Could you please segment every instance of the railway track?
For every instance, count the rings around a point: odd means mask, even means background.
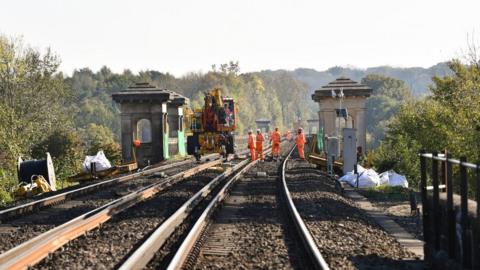
[[[14,204],[0,210],[0,223],[2,223],[17,216],[37,211],[49,206],[58,204],[80,196],[86,194],[90,194],[104,188],[134,180],[146,177],[155,173],[177,168],[180,166],[185,167],[194,166],[194,160],[192,159],[182,161],[169,163],[169,164],[153,167],[142,171],[105,180],[92,182],[88,184],[76,186],[55,192],[46,193],[36,198],[29,198],[15,202]],[[203,160],[214,159],[218,159],[220,155],[216,154],[203,157]]]
[[[0,255],[0,269],[24,269],[37,263],[44,258],[50,253],[61,247],[66,243],[99,226],[107,221],[117,214],[137,203],[149,198],[182,180],[207,169],[222,163],[222,159],[218,159],[184,170],[186,169],[177,166],[176,169],[182,171],[166,178],[155,181],[144,186],[143,185],[136,190],[127,192],[128,194],[118,197],[112,200],[100,200],[98,203],[99,207],[78,216],[74,217],[70,220],[57,226],[47,227],[46,231],[39,234],[25,242],[10,249]],[[55,223],[61,223],[66,217],[60,218],[60,222],[54,220],[55,216],[50,215],[47,211],[44,216]],[[25,224],[26,227],[32,227],[39,226],[37,221],[32,220],[32,224]],[[64,213],[71,213],[73,209],[66,205]],[[106,194],[111,194],[116,193],[106,189]],[[87,198],[84,203],[91,202]],[[65,203],[59,206],[65,206]],[[1,241],[4,243],[9,241]]]
[[[317,249],[313,241],[303,244],[302,240],[308,230],[297,229],[287,211],[290,203],[284,195],[284,187],[281,183],[285,161],[281,163],[274,162],[252,163],[225,183],[217,194],[206,207],[197,213],[198,218],[194,220],[178,245],[178,250],[170,255],[157,255],[147,264],[147,268],[176,269],[182,268],[191,269],[250,269],[254,268],[283,269],[310,269],[316,267],[320,259],[308,251]],[[138,268],[134,267],[144,260],[140,254],[145,254],[148,249],[150,253],[158,249],[149,244],[144,244],[143,248],[137,250],[137,256],[134,255],[128,259],[121,269],[141,269],[144,263]],[[282,149],[285,155],[289,156],[291,152],[291,145],[283,144]],[[321,265],[322,269],[328,269],[327,265]]]
[[[183,161],[129,175],[115,178],[90,185],[38,200],[3,211],[3,215],[2,224],[0,224],[0,235],[3,241],[0,242],[0,252],[3,252],[16,246],[40,234],[66,222],[76,217],[84,214],[134,191],[164,180],[162,176],[173,175],[179,171],[190,169],[197,164],[192,161]],[[220,158],[215,156],[211,156],[212,160]],[[161,176],[156,175],[161,171]]]
[[[371,218],[356,206],[354,202],[347,198],[342,196],[333,179],[327,177],[305,161],[291,160],[286,163],[286,184],[291,192],[291,197],[298,210],[298,215],[303,218],[305,227],[310,231],[313,239],[326,262],[332,269],[425,269],[425,265],[412,253],[408,252],[396,241],[394,237],[388,234]]]
[[[305,162],[291,159],[292,145],[284,142],[281,149],[285,158],[282,162],[251,162],[237,158],[222,164],[221,160],[215,160],[166,178],[162,183],[156,183],[124,196],[52,229],[0,255],[0,269],[24,269],[28,267],[38,269],[181,269],[248,269],[255,268],[288,269],[381,269],[385,265],[390,269],[423,269],[417,263],[403,260],[413,256],[402,249],[395,239],[384,232],[351,202],[341,196],[335,188],[335,183]]]

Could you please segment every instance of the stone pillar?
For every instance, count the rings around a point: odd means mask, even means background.
[[[151,111],[151,116],[152,120],[151,124],[152,130],[152,148],[153,152],[158,153],[163,153],[163,145],[162,138],[163,134],[162,125],[163,124],[162,119],[162,106],[161,104],[157,104],[152,106]],[[158,156],[162,156],[163,158],[163,155],[155,155]]]
[[[366,123],[365,119],[366,115],[365,114],[365,110],[361,110],[357,112],[355,122],[357,133],[357,145],[362,147],[362,151],[366,151]]]
[[[132,124],[132,118],[130,114],[126,113],[122,113],[121,116],[121,130],[122,152],[123,161],[128,162],[133,161],[132,150],[133,135]]]

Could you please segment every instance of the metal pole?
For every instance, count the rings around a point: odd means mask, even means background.
[[[476,220],[475,229],[476,235],[476,239],[474,249],[474,258],[476,258],[475,265],[477,270],[480,266],[480,164],[477,163],[476,172],[476,203],[477,201],[476,217],[475,222]]]
[[[433,226],[434,234],[434,246],[435,250],[439,250],[440,248],[440,229],[441,223],[440,219],[439,198],[439,185],[438,164],[438,160],[434,159],[439,155],[436,151],[432,153],[432,174],[433,196],[433,210],[434,228]]]
[[[456,235],[456,227],[455,212],[453,204],[453,174],[452,165],[450,161],[451,155],[450,153],[446,153],[446,180],[447,202],[447,212],[448,228],[447,226],[448,234],[448,252],[451,259],[455,259]]]
[[[468,215],[468,180],[467,171],[466,167],[462,163],[468,162],[467,161],[466,157],[460,157],[460,178],[461,208],[461,224],[462,246],[462,252],[463,250],[462,259],[462,266],[468,269],[471,267],[470,252],[470,241],[468,231],[469,224]]]
[[[359,178],[357,166],[357,163],[355,163],[354,166],[354,173],[356,176],[356,187],[358,190],[359,186]]]
[[[420,188],[422,200],[423,225],[423,236],[425,241],[424,250],[424,256],[427,261],[430,257],[429,250],[429,243],[430,239],[429,234],[429,204],[427,196],[427,188],[426,190],[427,182],[426,161],[423,155],[426,151],[422,150],[420,152],[420,176],[421,174]]]

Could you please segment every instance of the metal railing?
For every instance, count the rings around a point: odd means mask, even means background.
[[[480,203],[480,166],[472,163],[468,163],[466,158],[462,157],[458,160],[452,158],[451,154],[426,153],[422,150],[419,155],[421,176],[420,187],[422,202],[423,224],[423,234],[425,242],[425,257],[427,260],[432,258],[438,251],[446,249],[450,259],[460,261],[463,268],[470,269],[480,266]],[[476,214],[474,218],[469,217],[469,176],[467,170],[471,170],[475,178],[475,188],[474,193],[476,202]],[[459,175],[460,197],[460,201],[459,214],[455,213],[454,186],[454,166],[458,166]],[[432,181],[433,190],[433,194],[429,196],[428,191],[432,189],[427,188],[427,174],[428,176],[427,160],[431,162],[431,169],[430,176]],[[444,210],[440,204],[440,187],[445,186],[446,200]],[[460,216],[459,228],[457,228],[457,216]],[[457,243],[459,247],[457,250]]]

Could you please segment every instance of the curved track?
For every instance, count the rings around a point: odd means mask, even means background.
[[[136,187],[137,191],[126,191],[123,197],[104,202],[102,206],[58,226],[0,255],[0,269],[24,269],[28,267],[39,269],[110,269],[114,268],[125,269],[248,269],[257,268],[280,269],[364,269],[379,269],[385,265],[390,269],[417,269],[418,265],[403,261],[412,255],[404,251],[394,238],[384,232],[349,200],[341,196],[335,186],[335,182],[304,161],[291,158],[293,150],[291,143],[282,143],[283,162],[264,162],[236,159],[225,162],[215,160],[192,168],[176,166],[176,175],[169,171],[170,176],[145,186]]]
[[[285,191],[281,184],[285,159],[282,163],[270,162],[252,164],[252,168],[244,175],[228,182],[210,203],[197,220],[168,265],[168,269],[177,269],[181,268],[194,269],[246,269],[257,268],[280,269],[310,269],[315,267],[316,258],[309,253],[308,249],[316,249],[313,241],[306,243],[314,246],[303,246],[302,235],[309,232],[297,228],[286,210],[291,201],[285,200],[282,195]],[[283,153],[288,157],[292,151],[290,145],[283,144],[282,149]],[[148,268],[163,267],[162,262],[151,262]],[[325,268],[320,269],[328,269],[325,263]]]

